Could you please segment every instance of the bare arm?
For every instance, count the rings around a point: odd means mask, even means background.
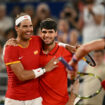
[[[89,43],[83,45],[79,48],[78,49],[75,54],[76,58],[79,60],[84,56],[90,52],[94,50],[97,50],[104,49],[105,45],[105,39],[98,39],[100,40],[93,41]]]
[[[69,64],[73,67],[74,71],[75,69],[75,68],[79,60],[90,52],[94,50],[97,50],[104,49],[105,45],[105,39],[98,39],[100,40],[93,41],[89,43],[83,45],[79,47],[72,59]]]
[[[73,53],[75,53],[76,50],[79,46],[78,45],[74,46],[64,43],[60,42],[57,42],[59,46],[63,46],[65,48],[70,52]]]
[[[33,79],[35,78],[34,72],[31,70],[27,71],[29,70],[26,71],[26,69],[25,71],[22,64],[20,63],[14,63],[16,64],[11,64],[10,66],[14,73],[20,81],[23,81]]]
[[[37,78],[33,70],[24,70],[24,68],[22,64],[20,63],[17,63],[9,65],[13,71],[14,73],[20,81],[24,81],[32,79]],[[44,67],[46,72],[48,72],[52,70],[57,67],[58,59],[52,58],[54,59],[51,59],[45,67]],[[56,64],[53,63],[56,62]],[[34,70],[36,70],[35,68]],[[44,74],[44,73],[43,72],[43,74]]]

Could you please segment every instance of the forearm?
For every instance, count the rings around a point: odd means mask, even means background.
[[[70,93],[69,99],[66,105],[74,105],[74,102],[76,97],[71,91],[71,95]]]
[[[46,71],[44,68],[36,68],[38,69],[29,70],[31,71],[24,70],[22,71],[21,76],[21,80],[24,81],[37,78],[44,74]]]
[[[21,81],[24,81],[29,80],[37,78],[36,77],[33,71],[34,70],[26,71],[28,70],[23,70],[19,78],[17,78]]]
[[[22,64],[20,63],[22,62],[18,63],[17,63],[9,65],[14,73],[20,81],[24,81],[37,78],[42,75],[46,72],[49,72],[55,68],[59,66],[56,64],[60,61],[54,57],[54,58],[51,59],[44,67],[40,68],[38,68],[30,70],[25,70]]]
[[[60,42],[57,42],[59,46],[63,46],[64,47],[71,53],[75,53],[76,49],[76,46],[74,46]]]
[[[44,74],[45,73],[45,69],[43,68],[38,68],[30,70],[25,70],[21,63],[17,63],[15,64],[11,64],[10,66],[12,70],[17,77],[20,81],[24,81],[37,78],[38,77]]]
[[[94,50],[97,50],[104,49],[105,43],[104,39],[100,39],[96,41],[93,41],[89,43],[83,45],[79,48],[78,49],[76,53],[75,54],[77,60],[79,60],[84,56],[88,54],[90,52]]]

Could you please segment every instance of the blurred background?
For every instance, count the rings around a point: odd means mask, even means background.
[[[14,0],[0,0],[0,102],[2,105],[7,87],[7,82],[8,76],[7,78],[6,70],[5,66],[3,62],[3,46],[4,44],[9,38],[16,37],[16,33],[14,27],[14,22],[16,15],[22,12],[26,12],[27,13],[31,16],[33,24],[34,30],[34,35],[39,35],[39,27],[40,23],[42,20],[50,17],[56,20],[58,24],[58,35],[56,39],[57,41],[61,41],[61,42],[70,44],[74,46],[74,45],[79,44],[83,44],[96,39],[103,38],[105,35],[105,1],[103,0],[49,0]],[[78,70],[82,72],[86,72],[87,66],[86,62],[80,61],[78,65]],[[69,81],[69,77],[68,79],[68,91],[69,89],[70,84]],[[101,61],[105,61],[105,56],[103,56]]]

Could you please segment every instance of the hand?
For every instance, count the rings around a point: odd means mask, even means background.
[[[67,44],[65,48],[70,52],[73,53],[77,52],[75,51],[81,46],[77,44],[74,46],[68,45]]]
[[[70,66],[72,66],[73,70],[69,70],[67,69],[68,74],[69,73],[71,81],[72,80],[77,76],[77,63],[75,61],[75,63],[71,60],[69,63]]]
[[[48,72],[52,70],[57,67],[58,67],[57,63],[60,61],[54,57],[55,58],[53,58],[49,61],[45,67],[46,72]]]
[[[87,7],[89,12],[92,13],[93,12],[92,8],[93,10],[93,6],[92,5],[88,5]]]
[[[73,90],[76,94],[79,90],[79,81],[77,79],[72,86],[70,97],[67,103],[65,104],[68,105],[77,105],[75,104],[74,104],[76,97],[76,96],[73,92]]]
[[[76,97],[74,93],[71,93],[68,101],[66,104],[67,105],[74,105],[74,100],[75,102]]]
[[[12,38],[8,40],[5,44],[5,46],[9,46],[7,45],[13,46],[17,46],[16,39]]]
[[[73,53],[77,52],[76,51],[76,47],[74,46],[68,45],[67,44],[65,48],[70,52]]]

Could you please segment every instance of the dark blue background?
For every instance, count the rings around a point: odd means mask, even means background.
[[[44,2],[48,4],[51,10],[51,14],[54,16],[59,17],[59,14],[62,9],[63,9],[64,5],[66,2]],[[13,7],[18,5],[19,7],[20,5],[21,9],[23,9],[25,5],[30,4],[32,4],[36,9],[37,6],[40,2],[30,2],[32,3],[28,2],[9,2],[11,3],[6,3],[7,7],[7,14],[9,15],[13,9]],[[43,2],[41,2],[41,3],[42,3]]]

